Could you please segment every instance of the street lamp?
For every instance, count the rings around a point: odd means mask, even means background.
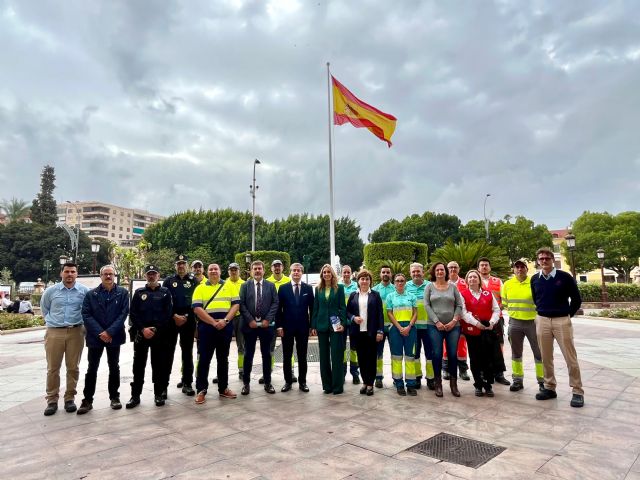
[[[487,193],[484,200],[483,213],[485,224],[486,237],[486,241],[488,244],[490,240],[489,233],[489,221],[486,215],[486,206],[488,198],[492,195],[489,193]]]
[[[100,250],[100,243],[96,240],[94,239],[91,243],[91,250],[93,258],[93,273],[95,276],[96,272],[96,267],[97,255]]]
[[[600,248],[596,251],[598,260],[600,261],[601,277],[601,291],[602,301],[601,305],[603,308],[610,307],[608,300],[608,294],[606,285],[605,281],[604,270],[604,265],[605,253],[604,249]]]
[[[570,253],[571,261],[571,273],[575,280],[576,274],[574,257],[574,253],[576,245],[575,236],[571,232],[565,236],[565,240]]]
[[[246,277],[248,279],[250,278],[252,258],[252,254],[251,252],[247,252],[246,251],[245,256]]]
[[[62,268],[69,259],[68,258],[66,255],[61,255],[59,258],[59,263],[62,271]]]
[[[46,271],[45,280],[45,284],[48,283],[49,277],[49,269],[51,268],[52,264],[53,263],[49,260],[45,260],[43,264],[44,267]]]
[[[253,181],[251,186],[250,184],[250,195],[252,198],[252,223],[251,246],[251,251],[255,251],[255,213],[256,191],[259,186],[256,186],[256,165],[262,163],[257,159],[255,159],[253,165]]]

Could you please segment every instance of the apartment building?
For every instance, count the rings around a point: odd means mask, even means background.
[[[153,214],[145,210],[127,208],[106,203],[89,201],[81,202],[67,202],[59,203],[57,209],[58,221],[73,226],[80,225],[80,229],[93,238],[102,238],[107,239],[121,246],[134,246],[141,240],[145,229],[163,219],[161,215]]]

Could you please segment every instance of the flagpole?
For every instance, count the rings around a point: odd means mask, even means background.
[[[331,92],[331,84],[330,63],[327,61],[327,76],[328,110],[328,127],[329,149],[329,185],[330,207],[329,223],[330,237],[330,264],[335,268],[334,262],[335,258],[335,237],[334,214],[334,202],[333,179],[333,165],[332,142],[332,115]]]

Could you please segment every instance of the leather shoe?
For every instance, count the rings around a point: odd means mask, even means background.
[[[435,390],[435,379],[427,379],[426,384],[427,382],[427,388],[432,391]]]
[[[188,396],[194,396],[195,394],[195,392],[190,384],[185,384],[182,388],[182,393]]]
[[[275,394],[276,393],[274,388],[272,384],[265,384],[264,389],[267,393],[271,394]]]
[[[155,405],[159,407],[165,405],[165,399],[163,395],[155,395]]]
[[[285,383],[283,387],[281,388],[281,392],[287,392],[291,390],[292,388],[291,384],[289,383]]]
[[[259,384],[264,385],[265,381],[264,382],[264,377],[260,377],[259,380]]]
[[[375,387],[381,389],[379,388],[383,388],[383,385],[382,380],[378,379],[376,379],[375,382]]]
[[[398,395],[402,396],[406,396],[407,394],[406,390],[403,388],[397,388],[397,391]]]
[[[499,383],[503,385],[508,386],[511,384],[504,376],[505,375],[501,374],[496,376],[495,377],[495,382]]]
[[[545,389],[536,394],[535,398],[538,400],[547,400],[557,398],[557,394],[554,390],[546,389],[545,387]]]
[[[218,377],[214,377],[212,380],[213,385],[214,384],[218,384]]]
[[[241,395],[245,395],[245,396],[250,394],[250,388],[249,384],[244,384],[241,390]]]
[[[416,389],[411,387],[407,387],[406,391],[409,396],[417,396],[417,391]]]
[[[179,382],[176,386],[178,388],[182,388],[183,386],[183,382]]]
[[[489,397],[494,397],[494,393],[491,385],[487,385],[485,386],[486,396]]]
[[[118,410],[122,408],[122,405],[119,399],[120,398],[115,398],[111,400],[110,405],[111,409],[116,410]]]
[[[367,388],[366,384],[365,386],[361,387],[359,392],[363,395],[366,394]]]
[[[132,396],[129,401],[125,404],[126,409],[130,409],[134,408],[140,404],[140,397],[138,396]]]
[[[374,395],[374,391],[373,387],[369,386],[370,387],[367,387],[366,395],[368,396],[372,396]]]
[[[167,400],[168,396],[168,393],[166,388],[162,393],[161,395],[163,400]]]
[[[571,407],[579,408],[584,406],[584,399],[583,395],[575,394],[573,394],[570,404]]]
[[[194,401],[196,405],[197,404],[200,405],[205,403],[206,401],[206,391],[202,390],[203,391],[199,391]]]
[[[75,402],[72,400],[67,400],[69,401],[65,401],[64,407],[66,412],[71,413],[76,411],[77,409]]]
[[[480,397],[484,396],[484,392],[483,392],[482,388],[475,387],[475,396]]]
[[[303,391],[304,392],[309,392],[309,388],[306,383],[303,383],[299,384],[299,390]]]
[[[58,407],[57,403],[49,403],[45,409],[44,411],[44,415],[46,416],[50,416],[56,413]]]
[[[76,414],[80,415],[85,414],[92,410],[92,403],[88,401],[83,399],[81,403],[80,409],[79,407]]]

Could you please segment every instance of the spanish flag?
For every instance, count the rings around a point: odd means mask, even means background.
[[[386,141],[390,148],[392,144],[390,140],[396,128],[396,118],[389,114],[385,113],[366,103],[360,100],[334,77],[331,75],[333,88],[333,108],[334,124],[338,125],[342,125],[348,122],[357,128],[365,127],[380,139]]]

